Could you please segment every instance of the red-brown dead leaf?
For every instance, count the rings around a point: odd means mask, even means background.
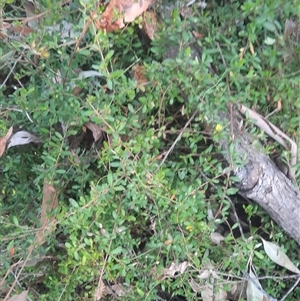
[[[13,245],[9,251],[9,256],[12,258],[13,257],[15,253],[15,249]]]
[[[15,32],[19,33],[23,35],[27,35],[26,36],[33,32],[33,31],[35,31],[30,28],[26,26],[12,26],[12,30]]]
[[[76,96],[77,96],[81,93],[82,89],[82,88],[76,86],[76,88],[75,86],[72,92],[73,95]]]
[[[153,40],[157,31],[157,20],[156,15],[154,12],[146,11],[143,17],[142,28],[145,33],[149,38],[151,40]]]
[[[26,36],[30,34],[30,33],[34,31],[30,28],[26,26],[15,26],[9,23],[5,22],[4,21],[1,25],[0,23],[0,38],[3,39],[12,33],[17,33]]]
[[[119,29],[123,28],[125,26],[124,22],[126,23],[131,22],[134,20],[144,12],[146,11],[149,5],[155,2],[155,0],[111,0],[102,15],[100,20],[95,22],[98,29],[106,30],[108,32],[112,32]]]
[[[127,286],[125,291],[123,284],[116,284],[109,286],[105,286],[104,296],[105,295],[113,295],[122,296],[124,295],[131,290],[130,287]]]
[[[282,108],[281,100],[282,99],[278,100],[277,105],[277,109],[279,112]]]
[[[163,269],[162,271],[162,275],[159,275],[159,278],[162,279],[166,278],[167,277],[174,277],[174,276],[176,273],[183,274],[190,265],[191,264],[186,261],[179,263],[172,262],[170,266]]]
[[[13,127],[11,127],[8,131],[6,135],[2,137],[0,137],[0,157],[1,157],[6,149],[6,146],[7,142],[11,136],[12,135]]]
[[[1,30],[6,29],[6,30],[10,28],[11,26],[11,24],[7,22],[2,22],[2,24],[0,24],[0,28]]]
[[[105,131],[105,129],[96,124],[91,122],[88,122],[84,124],[85,127],[92,131],[93,137],[95,142],[99,140],[102,136],[104,131]]]
[[[132,67],[133,72],[133,76],[134,78],[137,82],[140,85],[148,83],[149,81],[145,75],[145,67],[141,65],[136,65]]]
[[[43,244],[46,240],[47,235],[54,231],[55,229],[55,224],[56,220],[55,217],[49,217],[49,213],[51,213],[58,205],[58,195],[53,185],[49,183],[48,179],[44,179],[43,194],[43,198],[41,210],[41,219],[40,217],[41,225],[41,229],[36,233],[35,242],[37,244]]]
[[[98,285],[98,286],[95,291],[94,296],[94,300],[101,300],[101,299],[105,293],[105,289],[106,287],[103,281],[101,280],[103,279],[100,279]]]
[[[205,37],[205,34],[204,33],[200,33],[195,31],[192,31],[193,34],[196,39],[197,40],[201,39]]]
[[[33,3],[28,1],[24,1],[23,5],[26,12],[26,19],[27,23],[30,28],[36,28],[40,22],[41,20],[41,15],[36,13],[37,11],[37,7]]]

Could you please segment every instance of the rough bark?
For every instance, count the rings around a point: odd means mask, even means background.
[[[245,160],[245,164],[241,167],[236,168],[235,174],[240,180],[238,186],[240,195],[253,200],[267,211],[271,217],[283,230],[300,244],[300,197],[299,190],[277,167],[270,158],[257,147],[257,143],[253,143],[253,138],[244,130],[239,129],[237,125],[240,119],[239,114],[235,114],[233,119],[227,114],[228,120],[233,120],[234,146],[236,151],[241,159]],[[223,149],[228,153],[228,144],[223,140],[222,145]],[[230,162],[230,156],[227,154],[226,159]]]
[[[279,169],[268,156],[263,153],[262,150],[257,147],[257,143],[253,143],[253,138],[245,131],[239,128],[240,121],[242,117],[239,113],[234,112],[234,116],[220,112],[219,117],[223,120],[227,120],[233,123],[233,129],[235,150],[239,155],[240,159],[245,161],[242,168],[240,167],[235,170],[235,174],[240,180],[238,187],[241,195],[254,201],[266,210],[273,220],[289,235],[300,245],[300,195],[299,190]],[[165,58],[172,58],[176,57],[179,51],[179,46],[169,46],[168,50],[165,55]],[[192,58],[198,57],[198,60],[201,61],[201,49],[194,46],[198,43],[191,44],[192,54]],[[221,142],[224,153],[228,154],[226,158],[229,164],[232,164],[228,146],[228,140]],[[169,16],[172,7],[165,4],[162,9],[165,16]],[[213,68],[210,67],[212,75],[214,73]]]

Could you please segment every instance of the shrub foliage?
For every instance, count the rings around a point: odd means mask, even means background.
[[[229,3],[213,2],[205,9],[198,9],[196,0],[188,15],[182,15],[182,3],[155,3],[155,10],[162,16],[153,42],[146,41],[141,30],[141,20],[137,19],[123,30],[111,33],[96,31],[89,14],[91,10],[103,11],[103,5],[97,8],[95,1],[74,1],[68,5],[45,0],[40,2],[46,12],[33,32],[26,36],[8,33],[1,41],[0,137],[12,126],[33,133],[44,140],[42,144],[29,144],[11,148],[0,158],[1,228],[1,267],[6,287],[11,287],[16,278],[19,285],[13,286],[16,293],[28,289],[32,300],[92,300],[105,284],[107,295],[102,299],[139,300],[157,300],[177,295],[190,300],[203,300],[194,283],[199,284],[199,275],[210,266],[219,274],[224,291],[233,288],[229,281],[243,279],[251,261],[259,275],[271,275],[275,277],[261,280],[264,290],[275,298],[280,298],[293,282],[278,278],[286,273],[271,261],[263,251],[260,235],[271,239],[284,246],[293,262],[298,262],[295,245],[258,205],[239,199],[234,186],[235,179],[217,143],[226,137],[226,130],[231,122],[220,117],[229,102],[239,101],[267,116],[281,104],[281,110],[269,119],[296,140],[299,123],[299,47],[295,32],[287,33],[286,20],[295,20],[299,1],[233,1]],[[21,2],[4,1],[0,5],[6,19],[26,17]],[[249,124],[249,129],[257,140],[264,143],[266,152],[272,153],[278,146]],[[238,214],[247,225],[243,238],[231,216],[230,200],[236,203]],[[45,207],[45,183],[54,189],[58,204],[53,208]],[[64,37],[60,30],[48,30],[63,21],[72,24],[73,37]],[[212,242],[211,233],[222,230],[225,240],[219,244]],[[55,223],[55,229],[43,225],[42,210],[47,210],[47,218]],[[114,284],[122,287],[122,296],[110,293]],[[170,46],[179,48],[176,59],[169,56]],[[289,300],[296,300],[300,292],[297,287]],[[86,33],[77,46],[76,38],[86,29]],[[142,83],[136,72],[141,71],[146,80]],[[181,135],[172,151],[168,152],[179,135]],[[35,237],[42,230],[42,242]],[[196,40],[194,32],[202,35]],[[195,57],[195,43],[199,51]],[[170,5],[167,15],[165,5]],[[14,26],[23,24],[15,21]]]

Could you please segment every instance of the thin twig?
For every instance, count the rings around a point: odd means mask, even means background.
[[[226,70],[227,66],[227,65],[223,55],[222,51],[218,42],[215,42],[216,45],[218,49],[221,56],[222,61]],[[230,87],[228,74],[226,72],[226,82],[229,96],[231,96],[231,92]]]
[[[91,107],[94,111],[95,113],[105,125],[106,127],[110,129],[113,134],[114,130],[106,121],[103,117],[96,109],[89,100],[88,102],[87,100],[87,102]]]
[[[300,281],[300,276],[299,274],[298,278],[294,284],[288,291],[279,301],[284,301],[287,297],[294,289],[298,284]]]
[[[17,277],[13,272],[12,270],[11,273],[13,276],[17,281],[18,286],[23,290],[23,288]],[[32,299],[28,296],[27,295],[26,300],[32,301]]]
[[[239,221],[239,216],[238,218],[237,212],[235,208],[235,206],[230,198],[226,195],[223,197],[230,202],[234,215],[235,218],[239,228],[240,233],[243,239],[246,240],[244,235],[242,227]],[[217,190],[217,186],[211,181],[209,179],[201,170],[200,173],[203,176],[207,182],[211,184],[214,189]]]
[[[169,149],[166,153],[159,166],[157,167],[156,172],[157,172],[164,163],[170,154],[173,150],[178,141],[180,140],[185,130],[190,124],[195,117],[199,112],[199,111],[197,108],[192,115],[186,123],[182,130],[181,130],[179,134]]]
[[[16,65],[18,62],[19,61],[20,61],[23,55],[23,54],[17,59],[16,59],[10,71],[4,81],[0,87],[1,90],[6,83],[13,71],[16,66]]]
[[[23,265],[21,266],[20,270],[16,276],[16,277],[10,288],[5,297],[3,300],[3,301],[7,301],[15,286],[16,285],[19,278],[23,270],[26,265],[26,263],[29,259],[34,249],[34,246],[32,245],[28,248],[28,252],[29,251],[27,256],[25,260],[24,261]]]
[[[234,138],[233,123],[233,106],[231,101],[228,106],[229,106],[230,116],[230,128],[231,136],[232,140]],[[224,57],[220,46],[218,42],[215,42],[216,45],[219,51],[222,61],[224,65],[225,69],[227,69],[227,65]],[[228,75],[226,72],[226,83],[229,97],[231,97],[231,95],[230,84]]]

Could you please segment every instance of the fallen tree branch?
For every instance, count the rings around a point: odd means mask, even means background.
[[[235,112],[233,120],[234,124],[233,128],[235,140],[233,141],[235,153],[243,163],[234,168],[234,173],[241,180],[237,185],[240,193],[243,197],[251,199],[265,209],[273,220],[300,245],[300,196],[298,188],[281,172],[270,158],[259,148],[250,135],[246,132],[241,130],[239,126],[241,118],[242,118],[238,112]],[[225,154],[225,159],[231,164],[231,154],[229,152],[228,140],[224,139],[221,144]],[[230,121],[230,113],[219,116]]]
[[[296,165],[297,159],[297,144],[278,128],[270,122],[265,118],[253,110],[241,104],[238,104],[239,111],[245,115],[248,115],[250,119],[252,119],[255,125],[262,129],[267,134],[272,138],[279,143],[286,149],[290,151],[291,151],[291,155],[290,166],[288,167],[289,171],[288,170],[288,175],[290,179],[295,180],[295,175],[293,170],[291,169]],[[290,142],[290,148],[287,144],[286,141]]]

